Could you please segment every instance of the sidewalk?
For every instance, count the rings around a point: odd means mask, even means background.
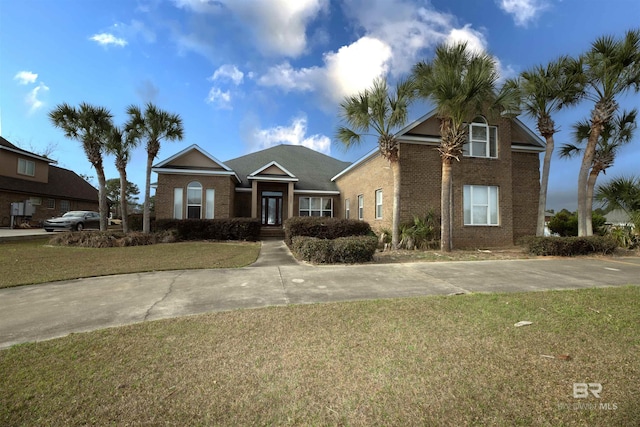
[[[98,277],[11,288],[0,289],[0,349],[19,343],[50,339],[68,334],[153,320],[219,311],[283,305],[386,298],[395,298],[434,295],[454,295],[459,293],[540,291],[554,289],[572,289],[632,284],[640,286],[640,258],[585,258],[496,261],[475,261],[315,266],[297,263],[282,241],[266,241],[263,245],[259,259],[252,266],[236,269],[168,271]]]

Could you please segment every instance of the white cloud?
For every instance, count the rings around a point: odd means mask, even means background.
[[[369,87],[374,79],[384,75],[388,72],[391,50],[389,46],[377,39],[369,37],[363,37],[352,44],[341,48],[336,52],[325,53],[323,67],[312,67],[295,69],[287,62],[274,67],[258,79],[258,84],[265,86],[275,86],[287,91],[315,91],[322,97],[324,102],[334,105],[348,95],[354,94]]]
[[[49,91],[49,87],[47,87],[44,83],[40,82],[37,86],[28,93],[25,99],[25,101],[29,107],[29,114],[33,113],[37,110],[44,106],[44,103],[40,98],[44,93]]]
[[[101,34],[96,34],[90,37],[90,40],[92,40],[103,46],[114,45],[118,46],[123,47],[127,45],[127,41],[123,38],[119,38],[109,33],[99,33]]]
[[[257,0],[249,1],[227,0],[214,1],[202,0],[173,0],[177,7],[189,9],[197,13],[214,13],[231,12],[246,27],[255,33],[255,43],[264,54],[296,57],[302,54],[307,46],[306,26],[322,11],[328,9],[329,0]]]
[[[207,103],[216,105],[217,108],[224,109],[231,109],[231,95],[229,91],[223,91],[219,88],[213,86],[210,90],[206,100]]]
[[[278,126],[266,129],[256,129],[250,136],[252,140],[252,151],[261,150],[282,144],[297,145],[303,146],[326,154],[330,154],[331,139],[328,136],[318,134],[307,136],[307,120],[306,116],[302,115],[293,119],[290,126]]]
[[[220,80],[231,80],[236,86],[242,83],[244,75],[235,65],[225,64],[218,68],[210,78],[211,81]]]
[[[19,84],[24,85],[31,84],[35,83],[39,75],[30,71],[19,71],[14,77],[14,79],[18,81]]]
[[[546,0],[499,0],[499,7],[507,13],[512,15],[516,25],[521,26],[525,26],[540,15],[544,10],[548,8],[548,4]]]
[[[458,29],[452,29],[448,35],[446,41],[447,44],[467,43],[467,48],[471,51],[477,53],[483,53],[487,51],[487,46],[488,44],[483,34],[473,29],[469,23],[462,28]]]

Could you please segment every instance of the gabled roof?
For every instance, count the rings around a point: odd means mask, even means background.
[[[246,155],[224,162],[237,173],[241,181],[240,187],[251,187],[249,179],[251,174],[272,163],[277,164],[281,169],[285,169],[292,176],[297,177],[298,181],[295,185],[296,190],[337,191],[337,185],[330,179],[350,164],[302,146],[294,145],[280,145]]]
[[[271,162],[263,166],[257,170],[248,175],[248,180],[254,179],[279,177],[277,178],[288,181],[298,181],[298,178],[282,166],[275,161],[271,161]],[[277,170],[281,173],[276,174],[270,173],[266,173],[272,167]]]
[[[176,174],[203,175],[221,175],[232,176],[239,182],[240,180],[233,170],[227,165],[210,154],[197,145],[193,144],[170,157],[153,166],[152,171],[157,173]],[[206,165],[200,165],[196,166],[185,164],[180,164],[181,158],[188,156],[193,152],[198,153],[205,162]]]
[[[74,172],[70,170],[51,165],[49,165],[48,176],[48,183],[26,180],[12,177],[0,176],[0,191],[6,191],[35,196],[39,196],[75,200],[98,202],[98,190]]]
[[[39,160],[44,161],[48,163],[56,163],[55,161],[46,157],[38,155],[22,149],[16,146],[4,138],[0,136],[0,150],[4,150]]]

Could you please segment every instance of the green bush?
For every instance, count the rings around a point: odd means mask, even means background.
[[[548,226],[550,231],[562,237],[573,236],[578,236],[578,220],[577,213],[572,213],[565,209],[563,210],[554,215],[550,220]],[[593,212],[592,215],[592,228],[594,233],[604,234],[603,226],[605,225],[606,219],[600,214]]]
[[[293,217],[285,220],[285,243],[291,247],[293,238],[299,236],[316,237],[322,239],[334,239],[342,237],[374,235],[369,224],[367,222],[351,219],[344,219],[325,217]]]
[[[424,217],[414,216],[413,222],[401,224],[400,229],[400,237],[399,247],[407,249],[427,249],[439,247],[440,233],[440,220],[436,215],[434,210],[430,210]]]
[[[355,263],[371,261],[377,248],[377,238],[374,236],[359,236],[341,237],[334,239],[323,239],[314,237],[302,236],[295,236],[292,240],[291,249],[298,257],[306,261],[320,264],[325,263]]]
[[[185,219],[181,220],[173,219],[163,219],[155,221],[155,229],[159,231],[173,230],[178,240],[230,240],[253,241],[259,240],[261,225],[259,219],[245,218],[230,218],[226,219]]]
[[[612,254],[618,246],[617,242],[613,239],[607,236],[590,236],[588,237],[532,237],[525,239],[524,243],[528,252],[535,255],[546,256],[568,256],[587,255],[595,253],[606,254]]]
[[[143,231],[143,214],[132,214],[128,215],[128,225],[129,231]],[[150,220],[150,227],[151,231],[155,231],[155,217],[151,215]]]

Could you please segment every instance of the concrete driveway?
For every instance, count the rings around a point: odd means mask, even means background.
[[[0,349],[19,343],[50,339],[68,334],[152,320],[219,311],[280,305],[370,299],[482,292],[520,292],[640,284],[640,258],[586,258],[451,262],[435,262],[377,265],[333,266],[317,266],[299,265],[287,255],[273,256],[273,250],[283,249],[277,245],[261,254],[255,268],[171,271],[99,277],[4,289],[0,289]]]

